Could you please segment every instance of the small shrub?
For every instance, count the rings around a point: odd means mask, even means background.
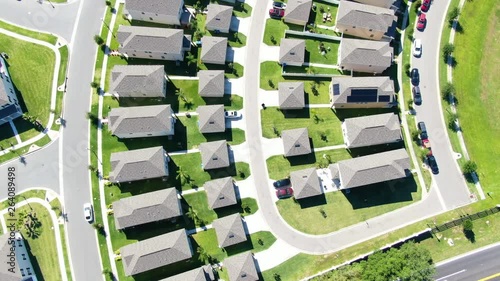
[[[422,4],[422,2],[423,1],[420,0],[416,1],[414,5],[416,6],[414,6],[415,12],[419,13],[418,12]]]
[[[450,43],[446,43],[443,47],[442,51],[443,53],[444,58],[447,59],[447,57],[452,54],[455,48],[454,45]]]
[[[109,1],[105,1],[105,2],[107,6],[111,6],[111,1],[107,0]]]
[[[455,91],[454,85],[452,83],[448,82],[446,83],[442,89],[442,98],[448,102],[451,102],[451,98]]]
[[[99,85],[97,82],[94,81],[90,83],[90,85],[92,88],[96,88],[100,86]]]
[[[448,21],[451,22],[452,22],[456,19],[457,19],[460,14],[460,11],[458,7],[454,7],[448,14]]]
[[[463,164],[462,169],[463,173],[466,174],[471,174],[477,171],[477,165],[474,161],[470,160],[469,160]]]
[[[95,43],[100,46],[101,45],[105,44],[104,43],[104,39],[98,35],[95,35],[94,38]]]

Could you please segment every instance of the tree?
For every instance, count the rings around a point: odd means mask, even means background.
[[[98,117],[94,114],[90,112],[87,112],[86,117],[86,119],[90,120],[91,124],[96,127],[97,127],[98,123]]]
[[[443,46],[442,53],[443,51],[443,55],[445,59],[450,55],[451,55],[451,52],[452,54],[455,48],[453,44],[451,43],[447,43]]]
[[[460,14],[460,9],[458,7],[454,7],[448,14],[448,20],[449,22],[453,22],[456,18],[457,19]]]
[[[179,167],[179,169],[177,171],[176,179],[180,181],[181,185],[184,185],[190,181],[190,177],[185,170],[182,169],[182,167]]]
[[[477,165],[474,161],[470,160],[469,160],[465,162],[462,167],[462,170],[464,174],[471,174],[476,172],[477,170]]]
[[[448,115],[448,126],[451,130],[455,132],[458,131],[457,123],[456,123],[458,119],[458,114],[456,113],[450,113],[452,114]]]
[[[473,224],[472,220],[468,219],[463,222],[463,230],[466,231],[473,231]]]
[[[462,223],[463,228],[463,232],[465,236],[470,242],[474,243],[475,241],[475,235],[473,231],[473,224],[472,220],[468,219]]]
[[[451,98],[455,91],[454,85],[450,82],[447,82],[442,89],[442,98],[448,102],[451,102]]]
[[[196,64],[197,62],[197,58],[190,52],[188,52],[188,56],[187,54],[186,58],[188,66],[193,65],[191,64]]]
[[[413,38],[414,33],[414,29],[412,28],[411,27],[408,31],[407,36],[408,39],[412,41],[413,41],[414,37]]]
[[[209,263],[211,259],[211,257],[203,247],[198,247],[197,250],[197,252],[199,256],[199,260],[205,263]]]
[[[95,43],[100,46],[104,44],[104,39],[98,35],[95,35],[94,38]]]

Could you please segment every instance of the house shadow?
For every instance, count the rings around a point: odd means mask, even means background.
[[[11,128],[9,123],[5,123],[1,125],[0,126],[0,133],[1,131],[0,138],[0,142],[10,138],[13,137],[14,137],[14,133]],[[11,146],[7,146],[5,142],[1,147],[0,151],[8,148]]]
[[[232,18],[231,16],[230,27],[230,31],[237,32],[239,31],[240,23],[240,19],[239,19],[233,14]],[[243,12],[244,7],[242,7],[239,5],[235,4],[234,8],[233,6],[233,11],[239,11]]]
[[[228,46],[226,52],[226,61],[230,62],[234,62],[235,51],[234,50],[232,47]]]
[[[227,128],[226,126],[226,130],[224,132],[218,133],[203,134],[206,140],[206,142],[209,142],[221,140],[225,140],[228,142],[232,142],[233,140],[233,134],[232,136],[233,129],[231,128]],[[229,153],[231,154],[231,150]]]
[[[225,95],[230,94],[228,95],[232,94],[233,90],[232,92],[232,82],[228,79],[225,78],[224,81],[224,93]]]
[[[33,267],[33,271],[30,271],[36,275],[38,281],[43,281],[45,280],[42,273],[39,262],[37,258],[38,257],[33,256],[29,242],[27,239],[24,239],[24,244],[26,248],[26,250],[28,254],[29,260],[30,260]]]
[[[342,192],[346,198],[351,204],[354,209],[359,209],[395,203],[406,202],[413,201],[412,193],[417,192],[417,184],[413,177],[409,176],[405,178],[363,186],[352,188],[348,190],[342,190]]]
[[[206,171],[209,175],[211,179],[215,179],[227,177],[229,176],[234,177],[237,175],[237,171],[236,166],[233,160],[230,159],[231,164],[230,165],[230,166],[224,168],[214,169],[208,170]]]
[[[250,235],[246,234],[247,239],[246,241],[233,245],[226,247],[224,247],[224,251],[226,252],[228,256],[231,256],[239,254],[244,252],[253,250],[253,245],[250,238]]]
[[[326,196],[323,192],[321,195],[299,199],[292,199],[294,200],[298,203],[301,209],[305,209],[307,208],[314,207],[327,204]]]
[[[398,78],[398,64],[392,64],[391,66],[382,73],[382,75],[387,76],[389,76],[392,81],[394,85],[394,93],[399,93],[400,89],[400,86]]]
[[[156,236],[164,234],[187,227],[188,225],[182,217],[178,217],[175,222],[167,220],[157,221],[121,230],[124,233],[128,240],[136,240],[140,241],[155,237]]]
[[[304,63],[305,62],[309,63],[310,61],[311,55],[309,50],[305,49],[304,59]]]
[[[393,143],[370,146],[357,148],[353,148],[347,149],[347,151],[351,156],[353,158],[370,155],[389,151],[398,149],[405,148],[405,144],[404,141],[401,141]]]
[[[149,179],[130,182],[119,183],[118,186],[122,193],[130,193],[132,196],[160,190],[173,186],[167,184],[167,182],[160,178],[154,179]],[[173,177],[175,180],[176,174],[169,170],[169,175],[170,173],[169,179]]]
[[[281,111],[285,119],[286,118],[298,118],[309,119],[310,117],[310,109],[308,107],[301,109],[285,110],[277,108],[275,109]]]
[[[315,153],[311,153],[304,155],[292,156],[286,157],[290,165],[291,166],[295,166],[312,164],[316,163],[317,159],[316,158]]]
[[[175,92],[178,89],[171,82],[167,82],[167,94],[165,98],[136,98],[122,97],[118,99],[118,103],[120,107],[124,107],[147,106],[167,104],[170,105],[174,112],[178,112],[179,108],[179,103],[178,98]]]
[[[39,128],[37,127],[32,123],[26,120],[21,117],[14,119],[13,121],[19,134],[23,134],[22,133],[32,129],[37,129],[37,130],[42,132],[43,128]],[[18,101],[18,103],[21,108],[22,112],[28,114],[30,113],[28,108],[23,97],[22,93],[17,87],[15,81],[12,80],[13,87]],[[33,116],[38,119],[40,117],[38,116]],[[44,128],[44,124],[40,124],[43,126]]]
[[[356,110],[350,109],[336,109],[332,108],[332,111],[337,117],[340,121],[344,121],[346,118],[350,118],[366,116],[380,114],[388,113],[392,112],[393,113],[398,114],[398,109],[396,108],[368,108],[360,110],[360,109]]]
[[[218,105],[222,104],[227,107],[232,105],[231,95],[225,94],[221,97],[203,97],[201,98],[205,101],[206,105]]]
[[[245,211],[242,206],[242,202],[241,199],[237,199],[237,203],[233,205],[220,208],[217,208],[213,209],[219,219],[220,218],[224,217],[237,213],[243,214]]]

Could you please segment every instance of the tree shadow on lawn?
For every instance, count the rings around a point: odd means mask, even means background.
[[[301,209],[305,209],[307,208],[314,207],[327,204],[326,196],[323,194],[320,195],[311,197],[300,199],[293,199],[295,202],[299,204]]]
[[[38,257],[33,256],[29,242],[26,238],[24,241],[24,243],[25,247],[28,254],[28,257],[33,267],[33,269],[32,273],[34,273],[39,281],[43,281],[45,280],[41,270],[39,262],[37,258]],[[17,257],[20,258],[22,257]]]
[[[351,204],[354,209],[359,209],[395,203],[413,201],[412,193],[417,191],[417,185],[413,177],[410,176],[403,179],[399,179],[375,184],[351,188],[348,194],[345,189],[342,192],[346,198]]]
[[[291,166],[307,165],[316,163],[317,160],[316,157],[315,153],[310,153],[306,155],[291,156],[289,157],[282,156],[286,158]]]
[[[473,230],[463,230],[463,232],[465,236],[471,243],[475,243],[476,242],[475,238],[475,234]]]

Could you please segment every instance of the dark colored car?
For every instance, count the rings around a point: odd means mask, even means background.
[[[281,19],[284,15],[285,11],[282,9],[278,9],[272,8],[274,9],[270,9],[269,12],[270,17],[274,19]]]
[[[290,185],[291,183],[290,179],[286,178],[287,179],[282,179],[274,182],[273,185],[276,188],[280,188],[285,187]]]
[[[417,27],[418,30],[423,30],[425,28],[426,22],[426,15],[425,13],[421,13],[418,18]]]
[[[429,167],[430,167],[433,174],[437,174],[439,173],[439,169],[435,158],[433,155],[429,155],[428,157],[427,155],[427,160]]]
[[[287,6],[285,3],[276,1],[274,2],[273,3],[273,8],[278,9],[282,9],[282,10],[286,9],[286,5]]]
[[[431,4],[431,0],[423,0],[421,7],[420,6],[421,11],[426,12],[427,12]]]
[[[278,198],[279,199],[289,198],[289,197],[293,196],[293,189],[290,187],[286,187],[288,188],[281,188],[276,190],[276,195]]]
[[[414,86],[412,90],[414,103],[417,105],[421,105],[422,103],[422,98],[420,90],[418,86]]]
[[[410,73],[411,81],[412,84],[416,86],[417,85],[419,84],[419,74],[418,69],[414,68],[413,68]]]
[[[421,121],[421,122],[418,123],[417,126],[420,132],[420,137],[422,141],[428,139],[428,136],[426,128],[425,123]]]

